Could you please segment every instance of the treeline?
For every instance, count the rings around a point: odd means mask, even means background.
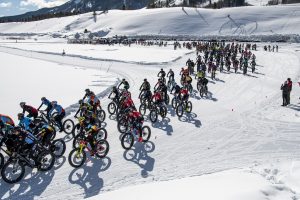
[[[80,10],[75,12],[65,12],[49,13],[37,15],[34,15],[23,17],[18,18],[14,19],[10,17],[8,17],[0,18],[0,23],[15,22],[26,22],[37,21],[52,18],[64,17],[69,16],[81,14]]]
[[[220,0],[216,2],[212,2],[212,0],[184,0],[182,4],[180,5],[175,5],[175,0],[150,0],[149,4],[148,4],[147,8],[154,8],[173,7],[182,7],[180,6],[187,7],[195,7],[212,8],[217,9],[227,7],[233,7],[244,6],[249,5],[244,1],[246,0]]]

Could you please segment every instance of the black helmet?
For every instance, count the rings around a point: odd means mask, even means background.
[[[145,78],[144,81],[145,82],[148,80]]]
[[[161,71],[163,71],[163,68],[161,68]]]
[[[41,100],[44,101],[46,100],[46,97],[42,97]]]
[[[24,102],[20,102],[20,106],[22,107],[26,105],[26,103]]]
[[[90,93],[90,89],[86,88],[88,89],[85,89],[86,94],[87,93]]]
[[[125,78],[123,78],[122,81],[123,83],[125,80]]]

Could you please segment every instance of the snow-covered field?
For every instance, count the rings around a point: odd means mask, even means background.
[[[279,53],[261,51],[264,44],[259,43],[255,54],[257,58],[257,72],[245,76],[240,73],[216,73],[217,80],[209,80],[209,96],[201,99],[196,91],[191,97],[193,111],[179,119],[173,109],[169,106],[167,117],[152,125],[147,118],[145,124],[151,127],[152,131],[150,142],[143,144],[135,144],[132,150],[126,151],[121,147],[115,116],[108,116],[104,125],[108,132],[110,151],[107,158],[101,160],[93,158],[79,169],[72,168],[67,160],[71,145],[71,139],[63,134],[57,134],[67,142],[67,150],[64,156],[55,163],[54,169],[45,173],[27,169],[25,179],[14,185],[9,185],[0,179],[0,199],[22,199],[73,200],[92,197],[94,199],[152,199],[171,198],[175,199],[236,200],[260,200],[264,199],[277,200],[300,200],[300,153],[300,107],[299,100],[300,88],[297,82],[300,81],[300,46],[296,44],[279,44]],[[195,60],[196,54],[186,50],[174,51],[171,47],[142,47],[133,45],[129,48],[122,46],[72,45],[61,39],[47,41],[45,37],[32,36],[38,38],[37,42],[11,43],[0,41],[0,93],[0,113],[15,117],[20,110],[19,102],[24,101],[35,106],[39,106],[42,95],[58,101],[72,113],[87,86],[96,92],[101,99],[101,103],[105,110],[110,101],[107,97],[107,91],[121,78],[125,78],[129,81],[133,99],[138,106],[139,88],[144,78],[148,79],[152,87],[157,81],[157,74],[160,68],[175,70],[178,82],[180,69],[184,66],[188,58]],[[175,35],[184,34],[195,35],[204,34],[231,35],[246,34],[298,34],[300,30],[299,5],[287,6],[235,8],[215,10],[180,8],[127,11],[109,11],[107,15],[100,15],[95,23],[91,13],[59,19],[52,19],[35,22],[0,24],[0,33],[14,34],[37,33],[48,35],[55,33],[71,35],[86,28],[95,32],[106,30],[109,37],[118,34],[138,35],[143,34],[168,34]],[[291,103],[288,107],[281,107],[282,102],[280,86],[289,76],[294,82]],[[239,27],[233,26],[233,20],[239,23]],[[63,48],[67,52],[66,56],[61,55]],[[159,17],[160,21],[152,20]],[[46,40],[40,44],[41,39]]]
[[[160,181],[168,182],[146,185],[145,188],[166,187],[166,191],[174,185],[208,184],[206,192],[191,189],[190,193],[209,199],[206,195],[214,193],[211,199],[215,200],[222,191],[227,199],[241,198],[255,200],[259,200],[267,196],[271,199],[291,199],[299,194],[298,188],[284,182],[273,182],[266,173],[280,167],[279,163],[287,163],[284,171],[292,167],[297,172],[299,165],[290,165],[292,161],[299,162],[300,139],[299,134],[300,127],[299,102],[298,98],[300,91],[297,82],[299,78],[299,54],[297,45],[281,45],[279,53],[263,52],[260,47],[264,44],[259,44],[259,51],[255,52],[258,65],[256,73],[245,76],[241,74],[225,73],[217,74],[217,80],[209,83],[210,96],[206,99],[201,99],[197,93],[191,98],[194,112],[179,119],[171,108],[166,119],[155,124],[145,123],[151,126],[152,132],[151,141],[145,145],[137,144],[129,151],[124,151],[120,145],[119,136],[113,116],[106,119],[106,128],[109,134],[108,139],[111,148],[107,158],[102,160],[93,160],[79,169],[73,169],[66,160],[71,147],[70,138],[65,137],[67,144],[67,153],[56,165],[55,169],[46,173],[28,172],[27,177],[18,184],[9,185],[0,180],[0,199],[78,199],[85,198],[109,191],[129,186]],[[24,100],[38,106],[41,96],[48,96],[61,102],[64,106],[68,107],[82,97],[84,88],[90,87],[98,93],[113,85],[118,78],[124,77],[129,80],[134,101],[138,102],[139,85],[146,76],[153,87],[157,79],[157,74],[160,68],[174,68],[179,79],[179,71],[189,57],[195,60],[195,54],[183,55],[179,60],[162,64],[141,65],[136,63],[108,62],[79,57],[74,57],[27,51],[20,45],[19,49],[1,47],[0,51],[9,53],[0,53],[1,58],[8,66],[1,68],[2,72],[10,73],[15,72],[18,80],[23,80],[19,76],[24,77],[24,84],[15,81],[12,75],[1,77],[1,89],[7,82],[14,86],[5,89],[5,102],[0,104],[1,113],[13,115],[19,110],[18,101]],[[292,105],[285,108],[281,106],[281,96],[280,85],[289,76],[295,82],[292,94]],[[236,188],[245,179],[249,180],[244,186],[251,189],[240,190],[237,194]],[[294,186],[298,185],[292,177],[285,174],[276,178],[293,180]],[[102,196],[109,199],[117,195],[123,195],[122,191]],[[133,46],[132,50],[137,57],[141,54],[140,49]],[[110,100],[105,97],[101,101],[105,109]],[[200,176],[181,180],[167,181],[192,176]],[[135,189],[149,191],[142,186]],[[263,171],[265,164],[273,165],[267,168]],[[39,72],[42,66],[46,71]],[[33,74],[39,78],[33,80]],[[35,83],[43,81],[37,87]],[[175,50],[169,49],[171,55]],[[242,170],[230,170],[238,168]]]
[[[21,108],[17,105],[23,101],[33,106],[38,107],[41,102],[41,97],[45,96],[51,100],[57,100],[62,106],[67,107],[76,103],[80,98],[79,94],[83,94],[85,89],[89,88],[100,91],[104,90],[109,86],[114,85],[117,81],[117,76],[108,72],[95,69],[88,69],[74,65],[71,66],[22,57],[0,52],[0,55],[2,63],[0,69],[1,70],[0,77],[1,92],[0,105],[1,113],[7,113],[15,119],[17,118],[17,113],[21,111]]]
[[[300,196],[294,191],[299,191],[299,181],[300,176],[299,169],[299,162],[289,162],[291,163],[280,164],[281,169],[274,168],[260,167],[260,169],[251,168],[242,170],[238,169],[229,170],[206,175],[192,177],[174,180],[128,187],[89,198],[89,200],[94,200],[101,199],[106,200],[114,199],[137,200],[141,198],[141,196],[146,200],[159,199],[188,199],[193,200],[205,198],[207,200],[242,200],[263,200],[267,199],[278,200],[298,199]]]
[[[61,18],[56,18],[33,22],[25,23],[10,23],[0,24],[0,33],[5,34],[19,34],[30,33],[44,35],[54,35],[58,36],[73,35],[78,32],[83,33],[84,29],[94,32],[98,32],[101,36],[130,35],[190,35],[198,36],[213,35],[262,35],[285,34],[299,34],[300,30],[299,10],[300,6],[298,3],[292,6],[287,5],[271,6],[261,6],[241,7],[220,9],[218,10],[210,9],[180,8],[145,9],[130,11],[111,10],[107,14],[97,15],[96,20],[91,13]],[[159,21],[155,20],[159,17]]]
[[[193,52],[184,48],[180,49],[176,51],[170,51],[174,46],[170,43],[169,47],[159,48],[148,47],[137,45],[131,45],[131,47],[116,45],[111,46],[105,45],[89,45],[73,44],[51,43],[39,43],[35,42],[29,43],[26,42],[22,43],[9,43],[4,41],[6,40],[1,40],[0,46],[22,49],[30,51],[41,52],[53,53],[58,55],[62,55],[63,49],[70,56],[79,57],[83,57],[92,59],[96,59],[104,61],[115,61],[128,62],[148,64],[159,63],[165,63],[176,60],[180,58],[184,55]],[[140,54],[136,55],[137,50]]]

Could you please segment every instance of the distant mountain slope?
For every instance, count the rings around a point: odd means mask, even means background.
[[[111,10],[104,14],[94,17],[92,12],[78,15],[61,18],[55,18],[38,21],[28,22],[4,23],[0,24],[0,34],[12,34],[16,35],[31,34],[53,35],[62,37],[75,35],[77,33],[83,33],[85,29],[94,33],[100,33],[100,35],[109,37],[117,35],[125,35],[129,36],[144,35],[170,35],[209,36],[214,35],[225,36],[245,36],[249,37],[255,35],[299,34],[300,30],[300,5],[286,6],[252,6],[235,8],[217,9],[206,9],[184,8],[179,7],[173,8],[149,9],[144,9],[128,11],[116,10]]]
[[[56,7],[48,8],[43,8],[36,11],[28,12],[24,14],[13,16],[9,16],[0,18],[2,20],[15,21],[39,15],[52,14],[63,12],[76,12],[84,13],[96,10],[120,9],[122,9],[124,4],[124,0],[70,0],[64,4]],[[144,7],[148,5],[149,0],[126,0],[126,7],[129,9],[139,9]]]

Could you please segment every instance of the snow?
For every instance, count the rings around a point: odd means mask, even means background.
[[[0,196],[3,200],[8,198],[35,199],[80,199],[89,197],[125,187],[147,183],[156,182],[153,186],[161,181],[167,181],[196,176],[210,174],[219,178],[204,177],[200,182],[205,184],[210,178],[213,185],[224,184],[215,189],[207,186],[210,195],[217,194],[231,195],[234,191],[233,186],[244,183],[234,177],[249,177],[249,185],[251,191],[244,190],[235,198],[256,200],[265,197],[258,191],[263,191],[274,199],[282,200],[293,194],[287,190],[279,191],[266,181],[252,174],[244,173],[246,169],[256,163],[260,166],[266,163],[275,165],[277,161],[288,162],[292,160],[299,161],[299,105],[298,96],[300,92],[297,82],[299,78],[299,54],[297,45],[281,44],[278,53],[261,51],[264,44],[259,44],[257,54],[257,73],[246,75],[230,73],[217,73],[217,80],[209,83],[210,94],[208,98],[201,99],[197,93],[192,98],[193,112],[179,120],[171,108],[166,119],[153,124],[146,120],[145,124],[151,127],[152,133],[150,142],[144,145],[135,144],[132,150],[124,151],[120,145],[119,136],[113,116],[106,119],[105,127],[108,131],[108,140],[110,144],[110,151],[107,158],[102,160],[92,159],[80,169],[72,169],[66,160],[71,147],[71,142],[67,142],[67,149],[65,157],[59,160],[54,170],[47,173],[40,173],[35,171],[28,173],[25,179],[19,183],[12,186],[0,181],[1,189]],[[5,114],[14,115],[19,109],[18,103],[22,99],[37,105],[41,96],[52,96],[58,100],[65,106],[76,103],[83,95],[83,91],[94,80],[99,80],[92,74],[106,75],[106,71],[112,74],[107,85],[93,88],[99,94],[115,82],[117,77],[129,80],[134,101],[138,102],[139,87],[145,77],[149,80],[152,86],[157,82],[157,74],[160,68],[167,70],[172,67],[176,72],[176,79],[179,80],[179,71],[189,57],[195,60],[195,54],[183,55],[181,59],[167,63],[142,65],[135,63],[101,61],[90,58],[64,56],[47,53],[32,52],[27,50],[27,44],[20,44],[19,49],[0,47],[0,51],[15,55],[1,54],[1,58],[7,63],[14,63],[19,60],[26,71],[19,74],[29,77],[28,73],[37,68],[45,67],[51,69],[57,67],[67,79],[63,82],[57,77],[58,83],[77,91],[70,92],[61,87],[53,92],[45,93],[52,84],[47,81],[34,92],[28,92],[28,88],[35,87],[35,81],[28,81],[25,90],[14,86],[14,92],[6,93],[5,105],[0,110],[8,109]],[[280,86],[287,77],[291,77],[294,83],[291,101],[292,105],[288,107],[281,107],[281,95]],[[235,168],[242,168],[243,172],[225,172],[221,175],[213,173]],[[291,177],[284,183],[284,187],[292,187],[296,180]],[[138,57],[145,53],[133,46],[132,51]],[[102,95],[101,102],[105,109],[110,100]],[[75,73],[74,78],[66,74],[67,69]],[[43,44],[43,49],[50,49],[51,45]],[[252,170],[264,177],[260,169]],[[10,66],[1,70],[9,72]],[[298,170],[299,165],[295,165],[294,171]],[[60,134],[67,141],[71,139]],[[43,71],[39,77],[44,77],[45,72]],[[228,183],[232,179],[232,189]],[[15,84],[10,79],[11,75],[5,77]],[[226,191],[217,189],[228,188]],[[174,50],[169,49],[171,55]],[[14,101],[11,105],[7,101]],[[202,193],[198,195],[205,195],[209,193]],[[65,47],[66,43],[60,46]]]
[[[186,199],[194,200],[198,199],[215,200],[260,200],[265,200],[268,196],[268,199],[273,200],[291,199],[294,195],[289,191],[284,189],[278,188],[263,177],[258,174],[252,173],[246,170],[241,170],[235,169],[201,176],[186,178],[175,180],[158,182],[123,188],[112,192],[108,192],[94,197],[88,198],[88,200],[95,200],[100,199],[107,200],[112,199],[137,200],[142,197],[146,200],[159,199],[171,199],[175,200]]]
[[[200,98],[198,92],[191,96],[193,112],[178,119],[173,109],[169,108],[167,118],[152,125],[146,117],[145,124],[151,127],[152,133],[150,141],[145,144],[136,143],[131,150],[125,151],[121,146],[114,116],[108,116],[103,126],[107,129],[110,146],[108,157],[102,160],[93,158],[79,169],[72,168],[67,160],[71,147],[71,138],[62,134],[57,134],[67,142],[67,150],[64,156],[57,161],[53,170],[43,173],[27,168],[25,179],[14,185],[9,185],[0,180],[0,199],[55,199],[74,200],[92,197],[96,199],[143,198],[163,198],[206,199],[255,200],[268,199],[273,200],[300,199],[299,180],[300,174],[299,133],[300,127],[299,100],[300,88],[297,83],[300,79],[300,48],[298,44],[279,44],[279,53],[262,51],[263,43],[258,43],[258,51],[254,52],[257,58],[257,72],[244,77],[241,73],[216,73],[217,80],[210,80],[208,87],[209,93],[208,98]],[[110,87],[123,77],[129,81],[133,99],[138,106],[139,88],[144,78],[148,79],[152,87],[157,81],[157,74],[161,67],[167,70],[171,67],[176,73],[176,79],[179,83],[179,72],[188,58],[195,60],[195,53],[184,50],[173,50],[171,46],[165,47],[142,47],[133,45],[129,48],[124,46],[72,45],[61,39],[48,40],[51,34],[71,35],[82,31],[86,28],[93,31],[110,30],[108,36],[120,35],[163,34],[177,35],[181,34],[198,35],[203,34],[212,35],[265,34],[273,36],[273,33],[290,34],[299,33],[299,5],[287,6],[232,8],[218,10],[210,10],[186,8],[179,8],[127,11],[109,11],[107,15],[100,15],[95,24],[91,13],[63,18],[45,20],[37,22],[0,24],[0,32],[10,34],[39,33],[43,36],[33,35],[40,41],[28,40],[21,43],[10,43],[1,40],[0,49],[1,69],[0,78],[0,112],[14,117],[20,111],[19,102],[24,101],[35,106],[39,106],[41,97],[45,96],[58,101],[72,112],[77,101],[82,98],[84,89],[88,87],[95,91],[101,99],[102,106],[105,110],[110,100],[106,98]],[[280,86],[289,76],[294,83],[291,95],[291,105],[282,107]],[[244,24],[238,30],[227,17],[228,13],[232,19]],[[66,50],[66,56],[61,55],[62,49]],[[152,20],[159,16],[160,21]]]
[[[84,28],[94,32],[109,30],[107,37],[111,37],[117,35],[170,35],[174,36],[181,35],[187,35],[200,36],[215,35],[219,36],[226,35],[242,35],[246,36],[253,35],[293,34],[299,34],[300,30],[299,11],[300,4],[295,4],[292,6],[287,5],[271,6],[255,6],[232,8],[217,9],[185,8],[177,7],[173,8],[147,9],[125,11],[117,10],[111,10],[106,14],[97,16],[97,20],[95,21],[92,13],[88,13],[80,15],[61,18],[56,18],[33,22],[25,23],[10,23],[0,24],[0,32],[3,34],[33,34],[50,35],[54,33],[62,36],[67,35],[73,35],[78,32],[83,34]],[[159,15],[159,23],[154,19]],[[231,18],[228,18],[229,14]]]
[[[0,46],[10,47],[15,48],[22,49],[30,51],[43,52],[61,54],[64,49],[67,54],[76,57],[83,57],[97,59],[104,61],[116,61],[129,62],[149,64],[158,63],[165,63],[176,60],[180,58],[184,55],[193,52],[185,48],[175,51],[170,51],[173,47],[170,42],[170,46],[166,48],[160,48],[146,47],[138,45],[131,45],[131,47],[122,46],[118,45],[111,46],[105,45],[88,45],[74,44],[50,43],[46,43],[34,42],[30,43],[26,42],[24,43],[20,42],[16,43],[5,43],[5,40],[1,40]],[[139,52],[137,57],[137,51]]]
[[[87,69],[80,67],[64,65],[22,57],[0,52],[1,61],[6,64],[1,66],[0,80],[1,90],[0,109],[2,114],[6,114],[12,116],[16,121],[17,115],[21,110],[19,103],[23,101],[37,108],[41,103],[41,97],[45,96],[51,100],[57,100],[62,106],[66,108],[70,105],[74,104],[80,98],[78,95],[83,94],[85,89],[89,87],[94,90],[103,90],[112,85],[114,85],[117,80],[115,76],[110,73],[107,73],[103,71],[92,69]]]

